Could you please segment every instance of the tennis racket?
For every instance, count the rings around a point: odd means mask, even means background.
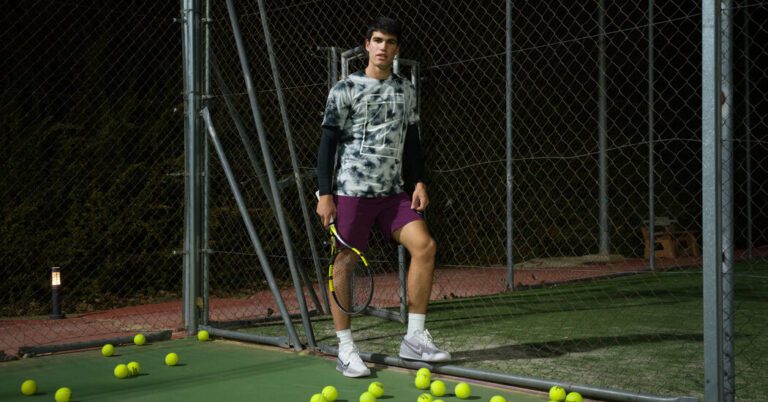
[[[331,220],[328,230],[330,237],[330,256],[328,271],[328,288],[337,306],[345,313],[351,315],[360,314],[369,306],[373,296],[374,286],[372,271],[364,254],[344,240],[338,232],[334,221]],[[343,253],[344,250],[349,250],[353,253]]]
[[[331,255],[328,274],[328,286],[335,302],[340,309],[350,315],[361,313],[368,307],[372,299],[374,287],[374,283],[370,267],[363,253],[343,240],[336,229],[335,225],[332,221],[329,227],[331,250]],[[354,252],[342,254],[343,249],[347,249]],[[344,255],[343,259],[338,257]]]

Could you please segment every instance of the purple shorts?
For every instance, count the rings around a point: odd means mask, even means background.
[[[393,242],[392,233],[403,227],[410,222],[424,219],[417,211],[411,209],[411,200],[405,192],[391,196],[370,198],[334,195],[336,206],[336,227],[341,237],[353,246],[362,251],[367,250],[369,236],[374,222],[378,225],[387,242]]]

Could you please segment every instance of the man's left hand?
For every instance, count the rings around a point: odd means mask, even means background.
[[[413,192],[412,198],[411,209],[421,212],[425,211],[429,203],[429,199],[426,186],[424,183],[417,183]]]

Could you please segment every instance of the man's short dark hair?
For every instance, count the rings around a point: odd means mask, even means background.
[[[398,42],[401,42],[401,28],[399,23],[395,20],[391,18],[387,17],[380,16],[373,20],[368,26],[366,37],[367,41],[371,39],[374,32],[377,31],[393,35],[397,38]]]

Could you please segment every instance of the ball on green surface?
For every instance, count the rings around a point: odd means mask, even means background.
[[[383,396],[384,394],[384,387],[383,383],[376,381],[378,382],[373,382],[369,385],[368,390],[368,392],[372,394],[375,398],[379,398]]]
[[[111,344],[106,344],[102,347],[101,352],[104,357],[109,357],[113,355],[115,350],[114,346]]]
[[[139,346],[141,346],[145,344],[146,342],[146,338],[144,334],[139,333],[134,336],[134,343]]]
[[[338,397],[338,391],[334,386],[328,385],[323,388],[321,393],[324,398],[329,402],[335,402]]]
[[[445,402],[441,399],[437,399],[439,400],[435,400],[432,402]]]
[[[138,362],[132,361],[126,365],[128,369],[131,376],[135,376],[139,374],[140,372],[140,366]]]
[[[583,398],[581,394],[577,392],[571,392],[566,395],[565,402],[583,402]]]
[[[429,376],[421,375],[417,375],[414,381],[414,384],[417,389],[424,390],[429,388],[430,386],[430,380]]]
[[[495,396],[493,396],[490,400],[490,402],[507,402],[506,400],[503,396],[497,395]]]
[[[204,342],[209,340],[210,336],[207,330],[202,330],[197,333],[197,339],[200,341]]]
[[[169,366],[173,366],[177,365],[179,361],[179,357],[176,353],[172,352],[166,355],[165,360],[165,364]]]
[[[421,368],[417,371],[416,375],[423,375],[429,377],[431,377],[431,373],[429,369],[425,368]]]
[[[550,401],[557,402],[561,402],[565,401],[566,396],[566,392],[564,388],[560,386],[556,385],[550,388],[549,393]]]
[[[444,382],[440,380],[436,380],[431,383],[430,387],[430,391],[432,395],[437,396],[442,396],[445,394],[446,390],[446,386]]]
[[[364,392],[360,395],[359,402],[374,402],[377,400],[376,399],[373,394],[372,394],[369,392]]]
[[[310,402],[328,402],[326,398],[320,393],[317,393],[311,396]]]
[[[63,387],[58,389],[55,393],[54,397],[56,401],[57,402],[69,402],[71,399],[72,392],[70,388],[66,387]]]
[[[24,380],[21,386],[21,393],[28,396],[36,394],[38,389],[37,384],[34,380],[30,379]]]
[[[122,379],[128,377],[130,373],[130,371],[127,366],[128,365],[122,364],[118,364],[114,369],[114,374],[116,378]]]
[[[433,396],[427,393],[423,393],[417,398],[417,402],[433,402]]]
[[[470,397],[471,395],[471,388],[468,383],[460,382],[455,387],[454,392],[456,396],[460,399],[466,399]]]

